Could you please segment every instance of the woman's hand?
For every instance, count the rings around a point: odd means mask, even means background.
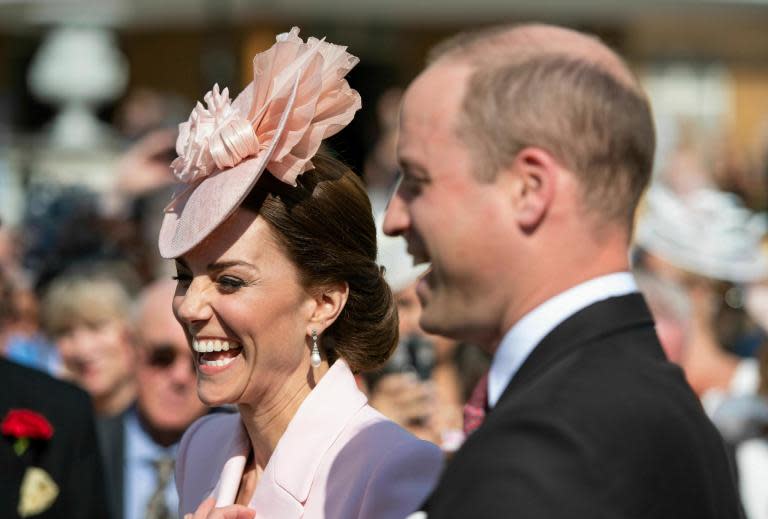
[[[215,500],[211,497],[202,502],[194,514],[189,513],[184,515],[184,519],[254,519],[256,512],[250,508],[240,505],[233,505],[219,508],[215,508]]]

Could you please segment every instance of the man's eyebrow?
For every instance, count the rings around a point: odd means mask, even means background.
[[[423,167],[418,163],[414,161],[407,158],[403,158],[398,160],[399,166],[399,170],[403,176],[415,177],[424,179],[428,179],[429,175],[424,167]]]

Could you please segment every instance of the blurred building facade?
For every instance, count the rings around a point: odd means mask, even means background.
[[[322,35],[348,42],[362,61],[350,79],[364,99],[364,110],[352,126],[331,143],[360,171],[366,151],[375,140],[377,118],[373,109],[377,97],[389,87],[405,84],[421,68],[426,50],[436,41],[463,28],[502,22],[540,21],[557,23],[596,33],[626,56],[646,83],[654,102],[659,129],[660,154],[694,139],[712,155],[721,146],[742,163],[762,161],[768,135],[768,23],[768,2],[676,0],[637,3],[557,0],[551,2],[482,0],[469,4],[456,0],[421,2],[394,0],[387,2],[333,0],[318,2],[307,0],[249,2],[234,0],[181,0],[41,1],[10,0],[0,4],[0,100],[0,126],[11,126],[14,138],[10,148],[21,152],[1,160],[19,176],[22,189],[39,169],[54,182],[72,182],[78,170],[98,189],[108,189],[109,175],[100,184],[92,169],[109,163],[109,145],[90,150],[92,161],[70,163],[40,152],[46,146],[37,137],[52,124],[56,109],[30,89],[29,72],[52,30],[62,26],[107,28],[113,36],[129,70],[126,88],[97,107],[100,118],[130,135],[124,102],[138,91],[149,91],[186,101],[200,99],[215,81],[237,91],[251,79],[250,59],[257,50],[266,48],[276,34],[298,24],[306,35]],[[10,202],[2,212],[20,211]],[[38,158],[31,165],[27,154]]]

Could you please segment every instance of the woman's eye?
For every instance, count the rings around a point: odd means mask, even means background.
[[[230,276],[222,276],[218,278],[217,282],[222,289],[226,291],[233,291],[245,286],[246,282],[236,277]]]
[[[192,277],[191,275],[184,273],[178,273],[178,274],[172,277],[172,279],[176,281],[182,286],[187,286],[191,283]]]

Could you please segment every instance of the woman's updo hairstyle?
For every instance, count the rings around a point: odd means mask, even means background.
[[[315,168],[297,177],[297,186],[293,187],[264,173],[241,206],[261,215],[276,232],[276,237],[288,256],[300,271],[303,285],[308,289],[343,282],[349,285],[349,295],[345,306],[336,321],[325,331],[320,343],[330,363],[340,356],[346,360],[353,372],[367,371],[382,366],[396,347],[398,339],[398,318],[393,296],[376,261],[377,253],[376,231],[370,202],[360,179],[347,167],[321,150],[312,159]]]

